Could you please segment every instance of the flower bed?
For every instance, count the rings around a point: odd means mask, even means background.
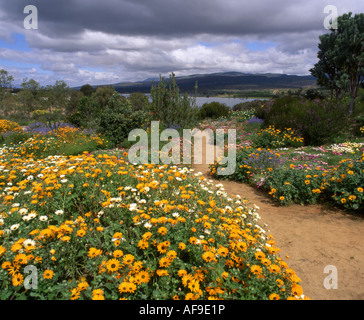
[[[342,208],[359,211],[364,209],[363,192],[361,191],[364,187],[363,160],[364,144],[359,142],[350,142],[312,147],[303,146],[303,139],[295,136],[291,128],[281,131],[271,127],[257,131],[249,132],[249,121],[239,125],[239,138],[237,147],[236,168],[235,172],[229,176],[218,176],[217,172],[221,164],[217,161],[210,166],[210,174],[219,179],[228,179],[251,184],[261,189],[265,189],[270,196],[281,205],[288,205],[292,203],[310,204],[322,201],[330,202]],[[229,125],[234,126],[234,121],[230,120]],[[226,126],[222,127],[227,130]]]
[[[105,154],[93,155],[86,152],[77,156],[50,156],[37,160],[23,156],[12,148],[3,147],[0,151],[0,185],[2,202],[0,212],[0,299],[300,299],[304,298],[299,278],[280,256],[274,240],[260,225],[260,217],[256,210],[248,206],[247,201],[226,194],[221,185],[214,189],[209,182],[186,168],[152,165],[131,165],[122,158]],[[37,288],[25,288],[25,268],[30,265],[36,268]]]

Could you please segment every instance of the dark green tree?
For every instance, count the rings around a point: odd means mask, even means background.
[[[81,91],[84,96],[91,96],[95,91],[95,90],[90,84],[86,84],[84,85],[80,88],[80,93]]]
[[[363,82],[364,72],[364,14],[357,14],[353,16],[351,12],[340,16],[337,20],[338,29],[331,29],[329,34],[321,35],[320,39],[318,55],[319,60],[310,71],[312,75],[316,77],[319,85],[326,87],[332,91],[337,99],[341,97],[344,93],[349,93],[350,101],[347,111],[349,116],[353,113],[355,101],[359,88]]]

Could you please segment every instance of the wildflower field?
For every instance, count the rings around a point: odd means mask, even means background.
[[[280,256],[273,237],[265,231],[256,208],[240,197],[227,194],[221,185],[214,186],[192,168],[152,164],[134,165],[128,162],[126,151],[115,152],[103,151],[109,146],[101,137],[75,128],[65,126],[45,133],[14,133],[18,138],[6,137],[0,152],[0,194],[1,198],[0,219],[0,299],[46,299],[50,300],[77,299],[111,300],[118,299],[190,299],[305,299],[299,277]],[[26,283],[29,265],[35,267],[37,278],[36,288]]]

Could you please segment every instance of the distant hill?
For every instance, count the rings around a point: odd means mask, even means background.
[[[182,92],[193,93],[196,82],[198,83],[198,94],[212,93],[213,92],[228,90],[253,90],[276,89],[293,89],[309,87],[316,87],[316,78],[309,75],[305,76],[265,73],[267,74],[252,74],[236,72],[220,72],[222,73],[198,74],[176,77],[176,82]],[[127,93],[138,92],[149,93],[153,82],[157,83],[159,79],[156,80],[148,79],[147,80],[138,82],[128,82],[112,84],[117,92],[127,94]]]

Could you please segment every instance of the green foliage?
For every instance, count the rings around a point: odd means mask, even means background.
[[[77,111],[67,117],[69,122],[79,127],[89,128],[93,128],[97,127],[99,117],[101,113],[100,106],[92,97],[85,97],[79,99],[77,107]]]
[[[327,88],[335,95],[336,99],[340,98],[347,92],[350,96],[350,102],[347,109],[348,116],[352,114],[354,110],[354,103],[360,86],[363,82],[364,70],[364,48],[362,41],[364,34],[364,13],[354,15],[354,17],[351,12],[338,17],[337,22],[338,28],[330,30],[331,32],[320,36],[319,50],[318,55],[319,60],[310,71],[312,75],[316,77],[318,84]]]
[[[36,81],[33,79],[29,79],[29,81],[26,77],[21,85],[21,90],[18,95],[21,103],[22,105],[22,111],[28,113],[28,114],[35,110],[37,104],[39,100],[39,94],[40,84]]]
[[[103,109],[109,102],[111,97],[114,95],[115,91],[113,86],[109,85],[110,86],[102,86],[98,87],[92,96],[93,97],[95,102],[100,106],[100,109]]]
[[[176,127],[180,127],[185,129],[194,128],[197,123],[197,119],[198,107],[196,106],[196,102],[194,98],[189,98],[187,94],[181,95],[179,88],[176,83],[173,72],[170,76],[170,80],[168,83],[161,77],[157,85],[152,84],[151,93],[152,101],[149,108],[151,114],[152,120],[162,121],[167,128],[172,125]]]
[[[138,110],[147,111],[149,107],[149,102],[148,97],[144,94],[140,92],[134,92],[130,94],[129,98],[131,105],[136,112]]]
[[[79,91],[85,96],[91,96],[95,91],[95,90],[90,84],[86,84],[82,86]]]
[[[99,119],[99,132],[109,139],[113,143],[117,145],[124,141],[128,136],[130,131],[136,128],[140,128],[144,126],[147,121],[148,117],[146,112],[140,110],[134,111],[131,105],[129,100],[124,97],[120,96],[118,93],[114,93],[106,107],[101,111]]]
[[[265,116],[264,126],[274,126],[278,129],[283,130],[286,128],[291,128],[299,135],[303,137],[306,145],[319,145],[332,142],[335,137],[341,132],[347,131],[349,124],[344,105],[329,100],[313,101],[296,97],[289,96],[276,99]]]
[[[24,131],[17,131],[5,136],[2,135],[1,138],[1,143],[4,143],[10,145],[16,145],[20,143],[24,142],[30,138],[33,135]]]
[[[229,107],[225,104],[214,101],[210,103],[204,103],[200,109],[198,113],[198,115],[199,119],[203,120],[208,118],[211,119],[216,119],[222,117],[227,117],[231,111]]]

